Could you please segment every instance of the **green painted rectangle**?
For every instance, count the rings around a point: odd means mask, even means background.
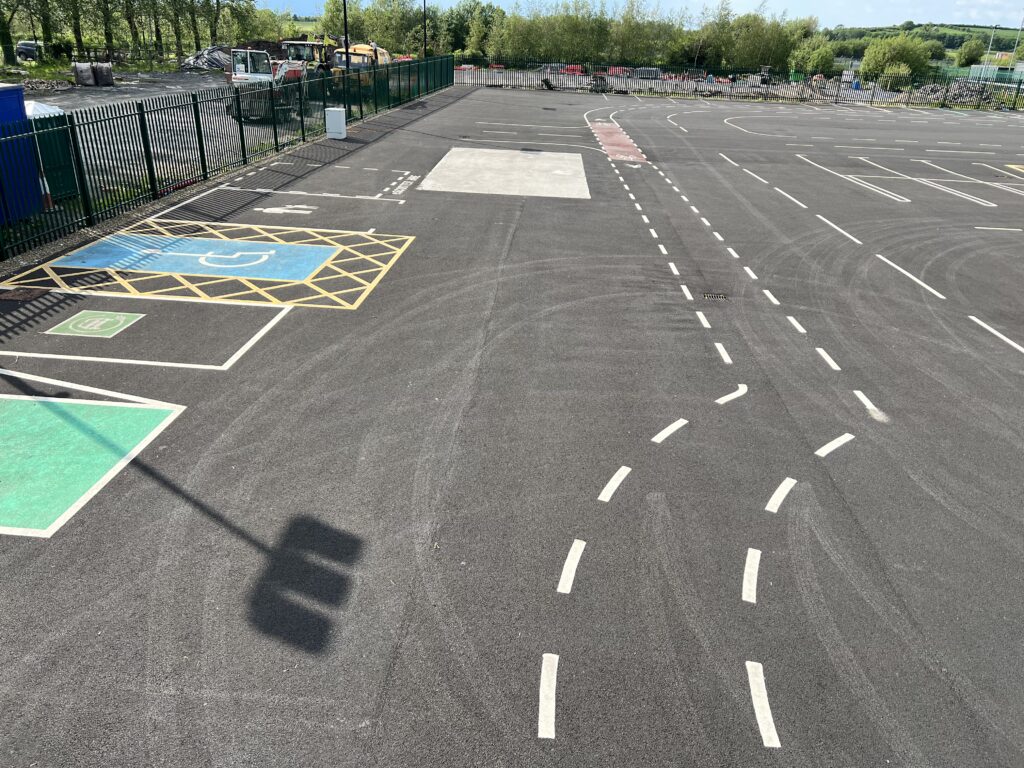
[[[145,314],[103,311],[99,310],[82,310],[72,317],[67,319],[45,332],[52,335],[62,335],[104,338],[111,338],[142,318]]]
[[[83,506],[167,425],[180,411],[172,407],[50,398],[22,398],[0,397],[0,523],[0,533],[35,536],[49,536]]]

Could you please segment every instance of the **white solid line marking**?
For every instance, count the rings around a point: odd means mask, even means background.
[[[710,324],[702,311],[696,311],[696,315],[702,327],[709,329],[711,328]]]
[[[679,419],[666,427],[653,437],[651,438],[651,442],[659,444],[663,442],[668,437],[680,428],[689,422],[685,419]]]
[[[743,396],[747,393],[748,389],[746,384],[739,384],[736,390],[715,400],[715,403],[721,405]]]
[[[701,222],[706,226],[710,226],[710,223],[707,218],[703,217],[700,218]]]
[[[748,548],[744,569],[742,585],[742,600],[756,605],[757,582],[761,551],[753,548]]]
[[[731,247],[727,247],[726,250],[729,252],[732,257],[738,259],[739,257],[736,251]]]
[[[952,153],[975,154],[993,155],[997,153],[991,151],[981,151],[959,150],[948,150],[926,149],[925,152],[940,153]]]
[[[564,563],[557,589],[557,593],[567,594],[571,593],[572,588],[578,564],[584,550],[586,544],[583,540],[575,539],[572,545]]]
[[[184,406],[125,393],[78,384],[62,380],[0,368],[0,376],[12,377],[40,383],[53,385],[79,391],[143,405],[153,405],[172,408],[184,409]]]
[[[612,497],[621,483],[631,471],[631,468],[627,466],[621,466],[608,481],[598,498],[599,501],[608,502]]]
[[[746,665],[752,701],[762,741],[765,747],[772,748],[777,748],[781,746],[771,713],[764,677],[763,667],[759,662],[747,661]]]
[[[858,390],[854,390],[855,395],[865,407],[871,417],[882,423],[889,423],[890,419],[887,414],[879,409],[868,399],[864,393]]]
[[[739,164],[735,162],[725,155],[721,153],[718,153],[720,156],[732,165],[739,168]]]
[[[681,284],[680,287],[684,295],[688,301],[694,301],[691,293],[687,286]]]
[[[776,489],[770,498],[764,510],[774,513],[778,513],[780,507],[793,487],[797,484],[797,480],[787,476]]]
[[[669,262],[669,266],[671,271],[673,275],[678,276],[679,274],[678,270],[673,262]]]
[[[770,302],[774,305],[778,306],[780,303],[768,289],[763,289],[763,292]]]
[[[653,238],[657,239],[658,237],[657,233],[656,232],[653,228],[650,228],[649,231],[652,237]]]
[[[751,269],[751,268],[747,266],[743,266],[744,269],[748,275],[752,280],[756,280],[758,279],[756,275]]]
[[[806,330],[802,326],[793,316],[786,316],[789,321],[798,332],[802,334],[806,334]]]
[[[817,213],[816,217],[837,231],[845,236],[858,245],[863,245],[863,243],[859,240],[829,220]]]
[[[822,348],[819,347],[815,349],[818,353],[825,361],[834,371],[840,371],[841,369],[835,362],[827,352]]]
[[[750,169],[742,168],[743,171],[759,181],[767,185],[769,182],[755,173],[749,170]]]
[[[277,325],[292,308],[291,306],[286,306],[262,328],[258,331],[241,347],[223,364],[222,369],[227,370],[229,369],[270,331],[273,327]]]
[[[699,211],[695,206],[691,205],[690,204],[690,208],[693,213],[699,215]]]
[[[725,364],[732,364],[732,360],[724,347],[721,343],[715,341],[715,346],[719,353],[722,359]]]
[[[787,193],[781,189],[777,187],[773,187],[775,190],[796,204],[800,207],[805,209],[809,207],[803,203]]]
[[[715,231],[711,232],[715,238],[720,242],[724,242],[724,238],[719,232]]]
[[[875,254],[878,258],[909,278],[927,290],[940,299],[945,300],[945,296],[909,272],[885,257],[879,254]]]
[[[667,250],[664,245],[659,243],[658,245],[659,251],[660,251],[662,255],[667,255]]]
[[[992,227],[977,226],[973,227],[977,230],[998,231],[1016,232],[1020,232],[1024,231],[1024,229],[1019,228],[999,227]]]
[[[1024,353],[1024,348],[1001,333],[976,317],[970,314],[969,318],[976,323],[1020,352]]]
[[[555,739],[555,719],[557,674],[559,655],[546,653],[542,657],[542,667],[539,691],[538,728],[538,738]]]
[[[814,454],[819,457],[824,457],[851,440],[855,439],[853,434],[845,433],[844,434],[827,443],[815,451]]]

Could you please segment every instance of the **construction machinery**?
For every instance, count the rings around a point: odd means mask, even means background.
[[[231,49],[231,69],[225,73],[229,84],[240,87],[238,99],[228,100],[227,112],[237,120],[269,120],[273,118],[284,120],[291,118],[300,100],[300,89],[304,87],[307,70],[306,61],[273,60],[266,51],[251,49]],[[259,84],[273,87],[260,89]]]

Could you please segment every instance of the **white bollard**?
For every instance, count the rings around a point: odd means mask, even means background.
[[[326,108],[325,113],[326,136],[331,139],[346,139],[347,135],[346,118],[346,112],[344,108]]]

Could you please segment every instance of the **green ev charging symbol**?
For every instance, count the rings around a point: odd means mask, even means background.
[[[111,338],[146,315],[142,314],[89,310],[84,310],[44,332],[53,335],[62,335],[107,338]]]

